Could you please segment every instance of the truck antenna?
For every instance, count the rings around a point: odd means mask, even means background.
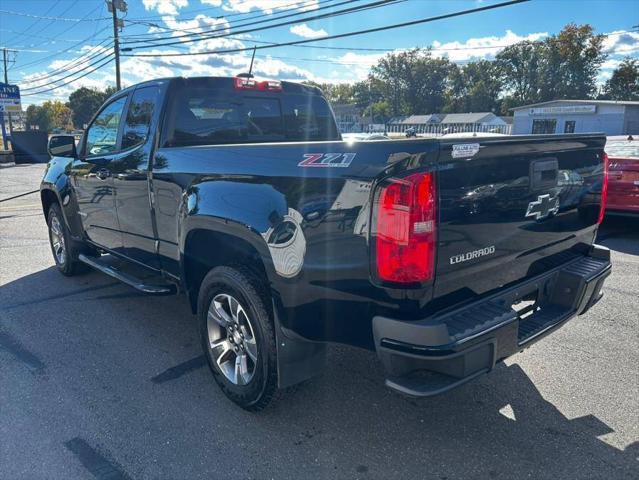
[[[252,78],[252,70],[254,62],[254,60],[256,52],[256,46],[254,46],[253,52],[252,54],[250,66],[248,74],[250,79],[251,76]]]

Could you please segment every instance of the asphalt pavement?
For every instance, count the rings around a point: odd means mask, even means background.
[[[440,397],[415,400],[385,389],[381,367],[373,353],[343,347],[331,347],[327,373],[298,387],[262,413],[252,414],[239,409],[220,392],[205,365],[199,345],[195,320],[184,297],[146,297],[98,272],[66,279],[55,270],[37,193],[5,201],[1,200],[38,188],[44,165],[0,166],[0,479],[331,479],[639,479],[639,222],[620,219],[605,222],[598,241],[613,250],[613,272],[605,287],[605,297],[587,313],[478,380]]]

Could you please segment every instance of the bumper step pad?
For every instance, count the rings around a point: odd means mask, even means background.
[[[518,331],[518,341],[519,345],[523,345],[561,322],[570,316],[571,310],[568,308],[555,305],[547,305],[540,310],[520,321]]]

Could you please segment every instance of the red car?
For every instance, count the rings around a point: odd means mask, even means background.
[[[629,139],[625,137],[608,138],[605,149],[609,159],[609,176],[606,214],[639,215],[639,139]]]

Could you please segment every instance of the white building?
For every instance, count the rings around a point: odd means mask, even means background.
[[[639,134],[639,101],[582,100],[555,100],[513,108],[514,121],[513,134],[546,134],[602,132],[609,136],[618,135]]]

